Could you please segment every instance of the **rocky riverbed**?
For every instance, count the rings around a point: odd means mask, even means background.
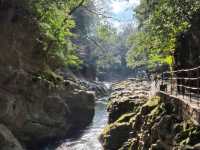
[[[108,118],[106,110],[106,106],[108,97],[102,97],[104,98],[100,98],[96,101],[95,108],[95,114],[93,120],[91,124],[85,128],[81,130],[77,130],[71,134],[71,136],[65,139],[60,141],[55,145],[46,145],[44,149],[41,150],[103,150],[103,148],[101,144],[98,139],[98,138],[101,133],[107,122],[107,118]]]
[[[151,93],[151,87],[149,82],[144,81],[140,81],[136,79],[131,79],[117,83],[112,85],[112,92],[107,109],[109,114],[108,123],[101,135],[100,140],[105,150],[145,150],[149,149],[154,150],[200,150],[200,127],[196,125],[188,118],[188,120],[184,120],[178,115],[178,111],[176,107],[169,103],[163,102],[159,95],[151,96],[148,94]]]

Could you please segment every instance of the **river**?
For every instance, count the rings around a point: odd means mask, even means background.
[[[51,148],[49,147],[44,150],[103,150],[103,149],[100,142],[99,142],[98,138],[106,124],[107,124],[107,118],[108,118],[106,110],[107,101],[108,97],[103,97],[105,98],[101,98],[96,101],[95,112],[94,119],[93,117],[93,122],[87,128],[82,131],[80,131],[81,135],[74,135],[74,137],[65,140],[61,142],[57,148]]]

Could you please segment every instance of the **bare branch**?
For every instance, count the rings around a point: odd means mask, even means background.
[[[85,1],[86,0],[82,0],[80,3],[69,12],[69,15],[72,15],[76,10],[82,6],[83,6],[83,5]]]
[[[98,42],[90,37],[87,36],[86,38],[91,41],[98,47],[102,50],[106,52],[107,50]]]
[[[98,16],[100,16],[104,18],[111,19],[121,22],[123,21],[119,19],[112,16],[110,16],[106,15],[101,12],[97,12],[96,10],[92,10],[85,6],[83,6],[84,9],[90,13],[94,14]],[[131,21],[132,21],[132,20],[131,19]]]

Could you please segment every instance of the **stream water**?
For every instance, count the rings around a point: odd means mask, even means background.
[[[105,126],[107,122],[107,118],[106,106],[108,97],[103,97],[105,98],[102,98],[97,101],[96,102],[95,114],[93,120],[93,121],[90,126],[89,126],[81,132],[81,135],[74,135],[74,137],[65,140],[61,142],[61,144],[56,148],[47,148],[44,150],[103,150],[101,144],[98,139],[99,136]]]

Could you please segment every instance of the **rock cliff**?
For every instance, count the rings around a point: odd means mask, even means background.
[[[200,15],[199,13],[194,15],[192,20],[191,21],[191,27],[185,32],[180,34],[177,38],[175,54],[175,69],[190,68],[195,67],[200,65]]]
[[[55,74],[45,62],[42,50],[42,45],[38,39],[39,33],[38,27],[33,17],[28,16],[26,11],[19,6],[17,2],[13,0],[14,1],[0,1],[0,77],[0,150],[7,150],[38,149],[37,145],[50,139],[64,138],[71,129],[83,127],[89,124],[93,117],[94,111],[94,103],[95,97],[93,92],[90,92],[75,82],[65,80],[60,76]]]
[[[169,150],[198,150],[200,141],[199,137],[200,135],[200,127],[196,125],[190,120],[183,120],[181,116],[179,116],[177,108],[173,105],[169,103],[163,102],[161,98],[157,96],[149,98],[148,93],[150,89],[149,83],[145,82],[141,82],[130,80],[124,81],[114,85],[113,88],[113,92],[111,95],[110,102],[108,106],[109,119],[109,123],[100,136],[100,140],[105,149],[106,150]]]

